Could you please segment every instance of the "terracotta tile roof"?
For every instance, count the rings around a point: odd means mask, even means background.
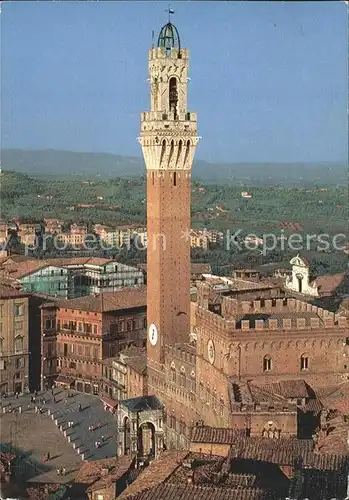
[[[99,294],[90,295],[73,299],[65,299],[57,301],[59,308],[65,309],[82,310],[92,312],[109,312],[118,310],[135,308],[146,307],[146,286],[140,286],[138,287],[126,287],[114,292],[107,292]]]
[[[125,360],[125,364],[131,368],[132,370],[141,375],[145,373],[147,366],[147,359],[146,352],[145,354],[138,356],[132,356],[128,358]]]
[[[9,298],[24,297],[29,297],[30,295],[31,294],[21,291],[20,291],[13,287],[0,284],[0,298],[3,299]]]
[[[340,413],[329,421],[329,432],[324,434],[319,434],[319,440],[318,445],[320,453],[337,454],[348,455],[348,444],[347,444],[349,429],[349,424],[343,417]]]
[[[135,346],[131,346],[121,351],[117,359],[121,361],[128,366],[133,370],[142,375],[145,371],[147,366],[147,357],[146,348],[139,347]]]
[[[306,406],[299,408],[304,412],[310,412],[315,414],[319,414],[323,408],[323,406],[320,400],[316,399],[311,399],[304,405]]]
[[[285,380],[270,384],[262,387],[267,391],[281,396],[285,398],[308,398],[312,397],[314,393],[310,387],[306,383],[303,379],[291,379],[289,380]]]
[[[336,387],[334,390],[330,389],[327,393],[323,390],[323,394],[321,397],[321,392],[317,391],[318,396],[321,402],[325,408],[336,410],[343,414],[349,414],[349,382],[344,382]]]
[[[316,284],[318,288],[319,295],[324,296],[333,295],[337,289],[344,281],[347,276],[347,273],[339,273],[341,274],[329,275],[325,275],[316,277],[310,284]]]
[[[263,403],[267,403],[271,405],[275,403],[279,403],[287,405],[286,399],[282,396],[273,392],[270,386],[260,386],[253,384],[249,384],[249,389],[251,396],[251,402],[258,404]],[[245,402],[242,398],[241,402]],[[245,401],[248,402],[250,401]]]
[[[5,276],[10,276],[11,278],[18,279],[30,274],[40,269],[47,267],[50,264],[44,260],[28,259],[28,260],[16,262],[12,264],[6,265],[2,265],[1,273]]]
[[[243,439],[232,447],[229,456],[230,460],[243,459],[262,461],[282,465],[292,465],[297,458],[301,458],[305,467],[310,467],[321,470],[339,470],[341,467],[345,467],[348,461],[348,455],[321,453],[314,452],[314,443],[312,440],[288,439],[277,439],[257,438],[251,437]]]
[[[189,484],[175,484],[165,483],[133,495],[129,498],[133,500],[204,500],[208,499],[217,500],[271,500],[274,498],[272,494],[264,490],[255,488],[225,488],[213,486],[200,486]]]
[[[224,444],[231,444],[235,442],[238,438],[246,437],[246,430],[244,429],[215,428],[206,426],[198,426],[192,428],[191,433],[191,437],[190,439],[192,443],[201,443]]]
[[[182,460],[188,455],[188,451],[165,451],[159,458],[152,463],[145,470],[119,497],[120,500],[138,495],[145,490],[148,490],[164,482],[177,468],[181,466]]]
[[[116,462],[116,457],[112,458],[93,461],[85,461],[75,478],[74,483],[89,485],[86,491],[89,492],[104,488],[114,483],[128,471],[132,464],[132,459],[127,456],[121,456]]]

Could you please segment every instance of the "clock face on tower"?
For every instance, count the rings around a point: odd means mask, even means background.
[[[157,344],[158,337],[158,333],[156,325],[153,323],[151,323],[148,330],[149,340],[151,345],[154,346]]]

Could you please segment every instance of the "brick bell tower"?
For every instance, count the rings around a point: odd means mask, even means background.
[[[147,180],[147,323],[148,327],[147,348],[149,364],[164,363],[164,345],[188,341],[190,329],[190,242],[191,172],[196,146],[199,140],[197,133],[197,115],[187,110],[187,95],[189,56],[188,50],[181,47],[179,34],[175,26],[170,21],[162,28],[159,35],[157,45],[149,50],[149,79],[151,94],[150,111],[141,113],[141,133],[139,139],[146,164]]]

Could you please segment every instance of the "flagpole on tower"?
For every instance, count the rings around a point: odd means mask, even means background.
[[[173,14],[176,12],[172,9],[171,8],[169,3],[168,9],[164,11],[168,13],[168,23],[171,23],[171,14]]]

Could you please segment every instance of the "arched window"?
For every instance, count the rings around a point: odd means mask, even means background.
[[[174,153],[174,140],[171,140],[170,146],[170,150],[168,159],[168,163],[169,165],[171,161]]]
[[[162,143],[160,159],[160,162],[161,164],[165,155],[166,149],[166,141],[167,140],[163,139]]]
[[[2,354],[3,350],[3,338],[0,337],[0,354]]]
[[[170,111],[172,111],[176,112],[178,100],[177,80],[175,77],[171,77],[169,81],[169,105]]]
[[[171,379],[172,383],[176,383],[176,369],[173,367],[171,367]]]
[[[183,142],[180,138],[178,148],[177,160],[177,164],[178,164],[181,158],[183,145]]]
[[[269,421],[269,422],[265,424],[263,429],[262,436],[263,437],[271,439],[279,439],[280,437],[281,431],[278,427],[273,421]]]
[[[268,355],[263,358],[263,371],[266,372],[270,371],[272,368],[272,362],[271,358]]]
[[[185,387],[186,383],[185,385],[185,371],[184,367],[181,368],[180,377],[180,385],[181,387]]]
[[[21,336],[17,336],[15,339],[15,351],[16,353],[24,351],[23,350],[23,337]]]
[[[186,144],[186,147],[184,161],[184,165],[185,165],[189,157],[190,151],[190,140],[188,140]]]
[[[190,389],[194,394],[196,391],[196,387],[195,374],[192,370],[190,381],[191,388]]]
[[[309,359],[307,355],[305,354],[303,354],[300,359],[300,366],[301,370],[307,370],[309,367]]]

